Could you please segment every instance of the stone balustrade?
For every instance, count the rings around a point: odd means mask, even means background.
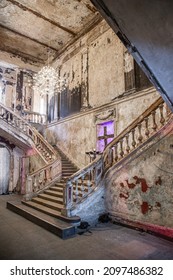
[[[22,132],[29,137],[32,141],[32,147],[36,149],[45,162],[45,163],[49,163],[53,161],[57,156],[53,148],[52,147],[37,130],[21,117],[17,114],[8,108],[7,108],[2,104],[0,104],[0,118],[4,120],[6,122],[13,127],[17,128],[20,132]]]
[[[151,105],[148,109],[133,122],[121,133],[111,142],[109,144],[106,148],[103,155],[104,159],[104,170],[106,170],[130,154],[132,151],[140,146],[164,126],[170,116],[170,112],[167,107],[162,98],[159,98],[155,103]]]
[[[98,158],[100,159],[96,159],[91,163],[83,169],[77,172],[67,179],[69,180],[66,181],[66,185],[64,189],[64,196],[63,194],[64,200],[64,208],[62,214],[69,216],[70,216],[70,209],[74,208],[76,204],[80,202],[84,199],[97,187],[101,180],[101,177],[103,173],[103,163],[102,158]]]
[[[45,189],[51,184],[57,180],[61,178],[62,170],[62,166],[61,161],[58,157],[53,163],[49,164],[44,167],[39,169],[34,172],[27,175],[26,182],[26,193],[24,197],[25,200],[30,200],[34,195],[39,193],[40,192],[44,189]]]
[[[44,114],[42,114],[34,112],[30,112],[24,111],[23,114],[23,116],[22,116],[27,122],[32,123],[42,124],[43,125],[47,123],[47,116]]]

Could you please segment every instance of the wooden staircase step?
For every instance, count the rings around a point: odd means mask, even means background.
[[[46,200],[54,202],[59,204],[63,204],[63,197],[59,197],[50,195],[45,193],[41,193],[43,194],[39,194],[38,197]]]
[[[52,202],[38,197],[33,197],[35,198],[32,198],[31,202],[32,202],[43,205],[44,206],[45,206],[60,212],[63,207],[63,204],[59,203]]]
[[[70,238],[75,236],[76,232],[76,230],[74,224],[74,218],[71,220],[72,223],[65,221],[62,220],[60,216],[56,213],[54,214],[52,211],[52,215],[39,211],[31,207],[29,207],[20,201],[10,201],[12,202],[7,202],[7,208],[12,211],[18,214],[32,222],[39,226],[40,226],[49,231],[55,234],[61,238],[64,239]],[[79,217],[76,217],[76,221],[78,224],[80,220]]]
[[[50,196],[58,197],[63,198],[63,192],[54,191],[47,189],[49,190],[45,190],[44,193]]]
[[[63,188],[58,186],[51,186],[49,189],[49,190],[57,192],[61,192],[62,193],[63,192]]]

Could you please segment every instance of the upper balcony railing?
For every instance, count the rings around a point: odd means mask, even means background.
[[[57,156],[55,151],[52,147],[37,130],[33,127],[19,115],[11,110],[0,103],[0,117],[4,122],[8,123],[11,127],[15,128],[26,135],[32,140],[30,144],[31,144],[32,147],[36,149],[45,162],[45,163],[49,163],[53,161]]]

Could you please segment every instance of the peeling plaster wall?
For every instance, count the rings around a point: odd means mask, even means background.
[[[124,76],[123,53],[124,48],[122,44],[116,35],[111,31],[113,30],[108,30],[101,36],[92,42],[89,48],[89,102],[92,107],[96,107],[109,102],[114,98],[120,94],[124,92],[125,88],[124,87]]]
[[[117,135],[120,133],[133,121],[141,114],[156,100],[160,97],[159,93],[155,90],[151,89],[147,89],[140,92],[143,93],[143,96],[139,95],[133,98],[125,98],[122,102],[118,104],[116,117],[117,125],[116,129]]]
[[[82,102],[81,107],[97,107],[109,102],[118,95],[124,92],[125,88],[124,81],[124,62],[123,58],[124,54],[124,48],[122,43],[106,23],[104,20],[102,22],[76,42],[55,61],[53,65],[56,69],[60,69],[60,76],[67,79],[69,88],[70,90],[80,86],[82,87]]]
[[[172,133],[173,125],[172,121],[169,127],[169,134],[167,134],[167,130],[163,130],[158,138],[153,141],[154,146],[151,146],[137,158],[128,163],[124,163],[122,168],[118,171],[114,168],[110,171],[106,179],[106,207],[108,212],[109,212],[117,219],[129,220],[135,222],[147,224],[149,225],[169,227],[173,228],[173,174],[172,170],[173,150],[173,135]]]
[[[58,144],[62,150],[66,153],[75,164],[81,168],[85,167],[89,162],[89,158],[85,153],[92,150],[94,148],[96,148],[96,143],[97,139],[96,134],[96,130],[97,124],[105,122],[109,120],[114,120],[115,130],[115,136],[129,125],[129,122],[131,122],[141,114],[147,107],[153,103],[156,98],[158,98],[158,94],[155,89],[152,88],[147,91],[143,91],[133,96],[124,98],[121,100],[112,102],[108,105],[103,106],[97,109],[90,109],[90,110],[62,120],[55,124],[50,124],[45,132],[45,137],[53,144]],[[114,112],[115,109],[115,115],[111,114],[109,117],[104,120],[101,119],[109,112]]]

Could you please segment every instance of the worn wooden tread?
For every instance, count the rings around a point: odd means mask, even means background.
[[[61,197],[54,196],[44,193],[40,194],[39,193],[38,197],[43,199],[50,200],[50,201],[58,203],[63,204],[63,198]]]
[[[63,206],[63,204],[59,203],[61,202],[57,203],[50,201],[37,197],[36,197],[31,200],[32,202],[40,204],[44,206],[49,207],[52,209],[59,211],[61,211],[61,210]]]

